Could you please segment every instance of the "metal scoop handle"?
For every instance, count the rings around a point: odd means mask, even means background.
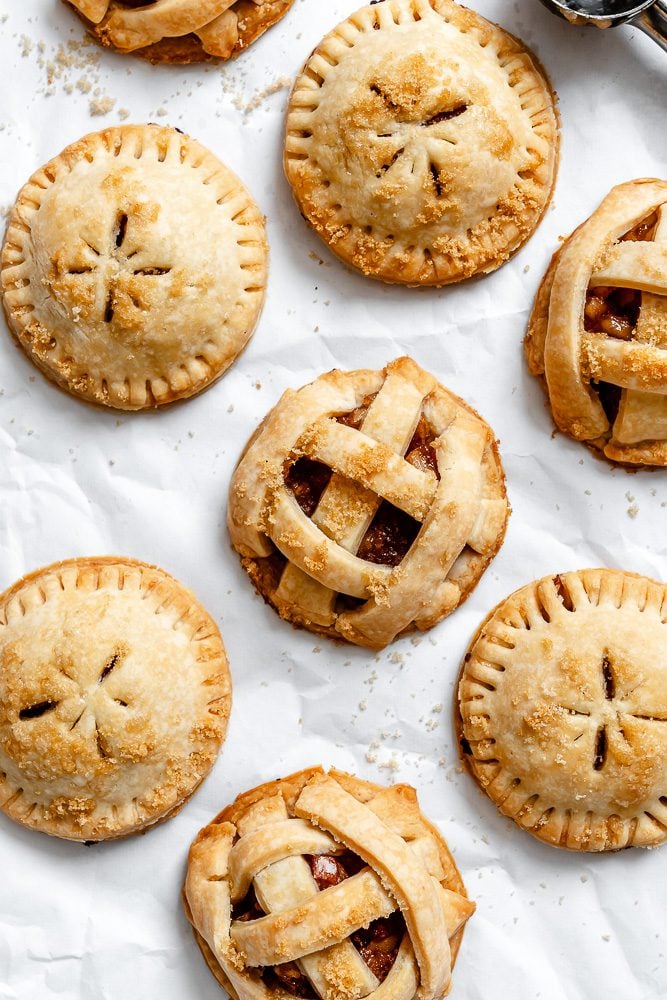
[[[667,52],[667,7],[659,0],[655,4],[632,19],[629,23],[640,29],[650,37]]]

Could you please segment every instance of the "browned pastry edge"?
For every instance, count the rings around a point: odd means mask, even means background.
[[[287,787],[289,800],[294,801],[307,783],[313,776],[326,773],[321,766],[316,766],[264,784],[241,794],[215,817],[204,829],[217,824],[227,822],[234,823],[235,818],[258,800],[274,795]],[[438,845],[443,866],[451,882],[447,887],[469,899],[463,880],[446,842],[439,830],[421,813],[422,823],[433,833]],[[193,926],[194,937],[211,972],[220,985],[228,992],[232,1000],[238,1000],[238,995],[231,986],[210,947]],[[363,789],[368,786],[374,791],[383,791],[384,787],[342,772],[332,771],[337,780],[344,778],[346,791],[363,801]],[[465,929],[465,923],[450,940],[452,970],[455,965]],[[182,900],[186,916],[191,923],[191,912],[183,889]]]

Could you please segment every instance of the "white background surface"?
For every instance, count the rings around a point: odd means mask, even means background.
[[[48,384],[16,348],[0,321],[0,590],[28,571],[61,558],[91,554],[123,554],[160,564],[194,589],[222,626],[236,687],[228,741],[208,781],[179,816],[141,838],[88,848],[29,833],[0,815],[0,999],[25,1000],[215,1000],[223,995],[200,957],[179,905],[186,850],[196,831],[240,791],[312,763],[334,764],[376,781],[407,780],[419,788],[423,807],[445,833],[478,909],[468,927],[454,978],[453,1000],[666,1000],[667,849],[597,857],[564,853],[540,844],[502,817],[457,765],[451,718],[452,693],[461,656],[481,617],[510,591],[540,575],[587,566],[619,566],[664,580],[667,575],[667,472],[628,474],[595,460],[584,447],[552,434],[541,389],[524,368],[521,343],[532,298],[559,235],[568,233],[593,210],[612,184],[634,177],[667,175],[667,56],[629,27],[606,33],[572,27],[551,17],[536,0],[475,0],[478,9],[535,47],[560,95],[563,130],[562,163],[554,204],[536,235],[515,259],[489,278],[454,289],[420,291],[386,287],[350,273],[330,255],[300,219],[281,172],[281,136],[286,90],[253,101],[282,76],[292,76],[322,35],[358,6],[357,0],[297,0],[289,16],[233,65],[202,68],[154,68],[89,47],[64,65],[57,48],[85,35],[79,21],[56,0],[0,0],[0,204],[7,209],[31,172],[80,135],[119,120],[118,109],[129,109],[129,120],[171,123],[201,139],[244,179],[267,214],[272,256],[268,299],[260,325],[246,353],[221,382],[197,399],[157,414],[125,415],[80,404]],[[256,597],[225,537],[224,516],[228,479],[243,443],[286,386],[299,386],[330,367],[378,367],[406,351],[479,409],[499,435],[514,512],[504,548],[467,605],[421,640],[404,639],[379,656],[292,630]],[[95,87],[117,102],[111,114],[90,117]],[[94,86],[86,95],[76,85],[82,76]]]

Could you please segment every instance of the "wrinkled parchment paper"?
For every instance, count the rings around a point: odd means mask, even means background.
[[[253,341],[226,377],[203,396],[163,412],[129,415],[90,408],[49,385],[16,348],[0,321],[0,590],[31,569],[75,555],[118,553],[160,564],[194,589],[221,625],[234,676],[234,703],[227,745],[207,782],[180,815],[141,838],[87,848],[29,833],[0,815],[0,1000],[215,1000],[222,995],[193,942],[178,899],[188,844],[201,826],[243,789],[313,763],[333,764],[378,782],[409,781],[418,787],[424,809],[446,835],[478,909],[467,930],[454,979],[453,1000],[666,1000],[667,849],[596,857],[564,853],[540,844],[506,820],[459,769],[450,718],[459,659],[480,619],[509,592],[540,575],[588,566],[622,567],[663,580],[667,575],[667,473],[615,471],[566,438],[554,437],[540,386],[527,374],[520,347],[532,298],[557,240],[589,215],[612,185],[629,178],[667,174],[667,57],[631,27],[608,32],[572,27],[553,18],[537,0],[475,0],[479,10],[534,46],[558,90],[563,121],[562,165],[554,202],[537,234],[510,264],[483,280],[451,289],[419,291],[387,287],[348,272],[300,220],[281,172],[281,134],[289,81],[322,35],[358,6],[357,0],[297,0],[289,15],[232,66],[156,68],[85,45],[82,24],[57,0],[0,0],[0,205],[7,209],[32,171],[82,134],[121,120],[172,123],[202,140],[243,178],[266,213],[272,253],[268,301]],[[225,537],[224,516],[229,477],[242,444],[286,387],[298,387],[328,368],[376,367],[406,351],[479,409],[500,437],[513,511],[505,547],[467,604],[428,635],[401,641],[379,655],[319,640],[284,623],[255,596]]]

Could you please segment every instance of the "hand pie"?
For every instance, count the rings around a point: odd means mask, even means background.
[[[3,300],[9,326],[32,361],[50,378],[73,395],[128,411],[157,406],[197,394],[218,378],[231,365],[252,334],[265,298],[267,250],[262,214],[241,182],[200,144],[171,127],[120,126],[84,137],[37,172],[20,192],[10,219],[0,264]]]
[[[554,257],[538,292],[526,340],[526,352],[530,370],[545,382],[556,426],[564,433],[583,442],[612,461],[637,465],[667,466],[667,180],[635,180],[615,187],[592,216],[571,235]]]
[[[217,59],[225,60],[235,57],[285,15],[294,0],[152,0],[66,0],[79,14],[97,41],[122,53],[135,53],[155,63],[171,63],[180,64]]]
[[[475,778],[501,811],[534,836],[554,846],[579,851],[608,851],[622,848],[655,846],[667,840],[667,586],[633,574],[603,568],[547,577],[518,590],[494,609],[479,629],[465,657],[459,689],[459,734],[463,757]]]
[[[408,358],[399,358],[382,371],[330,372],[298,391],[287,391],[254,434],[232,478],[227,522],[233,544],[259,593],[286,619],[305,628],[373,648],[381,648],[406,631],[429,629],[465,601],[503,542],[508,512],[503,472],[493,431],[474,411]]]
[[[443,285],[495,270],[523,245],[536,228],[550,200],[557,172],[559,140],[554,94],[537,60],[520,41],[452,0],[386,0],[362,8],[328,34],[308,60],[295,85],[288,109],[284,168],[302,214],[339,258],[372,278],[415,285]]]
[[[199,833],[191,848],[184,894],[187,913],[209,968],[234,1000],[287,1000],[291,997],[364,997],[368,1000],[441,1000],[447,991],[466,922],[474,910],[443,837],[422,815],[414,789],[404,784],[385,789],[334,770],[329,774],[317,767],[244,793]]]
[[[8,816],[29,828],[74,841],[99,841],[135,833],[171,816],[182,807],[211,769],[225,735],[231,702],[231,686],[225,652],[217,626],[191,592],[161,570],[132,560],[106,557],[70,560],[32,573],[0,596],[0,806]]]

